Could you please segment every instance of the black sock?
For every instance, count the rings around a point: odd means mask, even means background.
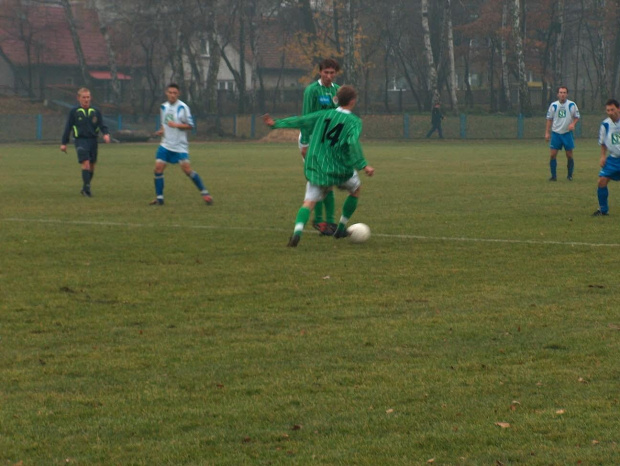
[[[82,172],[83,186],[83,190],[87,192],[89,192],[90,191],[90,187],[91,173],[89,170],[84,170],[83,168]]]

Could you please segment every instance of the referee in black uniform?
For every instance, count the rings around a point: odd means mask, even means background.
[[[105,143],[110,143],[110,136],[107,126],[105,126],[101,112],[98,109],[91,107],[91,92],[86,88],[80,88],[77,94],[79,105],[70,110],[62,139],[60,150],[66,153],[67,145],[70,140],[70,135],[73,134],[78,160],[81,166],[82,172],[83,187],[80,192],[84,197],[91,197],[91,181],[94,175],[94,171],[97,160],[98,148],[98,135],[103,133],[103,139]]]

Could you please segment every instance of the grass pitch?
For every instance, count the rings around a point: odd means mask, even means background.
[[[63,155],[56,146],[2,146],[0,153],[0,248],[0,463],[5,464],[231,464],[461,464],[616,464],[619,457],[619,332],[617,263],[620,255],[620,186],[610,184],[610,217],[594,218],[599,151],[595,141],[582,140],[577,147],[575,181],[567,182],[562,158],[557,183],[548,183],[548,150],[543,142],[425,142],[396,144],[366,143],[366,155],[377,175],[363,178],[363,194],[352,222],[367,222],[374,234],[368,243],[355,245],[307,231],[297,249],[285,248],[304,190],[301,162],[295,144],[192,144],[192,163],[214,195],[215,206],[204,206],[194,185],[174,165],[166,170],[166,206],[152,208],[154,145],[102,145],[91,199],[79,197],[80,175],[74,153]],[[345,194],[336,192],[338,209]]]

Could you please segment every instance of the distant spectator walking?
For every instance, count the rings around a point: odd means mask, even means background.
[[[431,122],[432,126],[428,133],[426,134],[426,138],[430,138],[433,133],[437,131],[440,139],[443,139],[442,127],[441,125],[444,118],[440,108],[440,104],[436,103],[433,108],[431,114]]]

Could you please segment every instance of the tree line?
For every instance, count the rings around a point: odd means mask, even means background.
[[[397,0],[161,0],[85,0],[84,5],[97,11],[98,24],[108,55],[113,101],[121,103],[118,56],[129,56],[130,68],[141,71],[142,81],[132,83],[129,101],[142,111],[152,110],[160,102],[162,89],[168,80],[182,83],[186,97],[197,113],[216,113],[218,90],[217,76],[220,66],[226,66],[234,78],[237,112],[269,111],[270,105],[262,64],[267,53],[277,55],[282,69],[294,63],[302,72],[306,81],[315,78],[318,62],[327,56],[339,59],[343,71],[339,81],[356,86],[362,97],[382,99],[385,110],[390,111],[389,89],[407,89],[419,110],[427,110],[441,98],[455,112],[475,105],[473,88],[485,89],[490,112],[517,112],[527,116],[537,109],[545,109],[559,85],[591,90],[600,103],[618,93],[620,68],[620,0]],[[27,43],[34,35],[29,31],[27,10],[40,2],[32,0],[8,0],[1,15],[21,24],[17,39]],[[83,53],[78,30],[82,26],[77,22],[69,0],[56,0],[65,12],[84,83],[89,83],[88,58]],[[540,88],[540,101],[532,102],[530,90],[534,85]],[[278,41],[269,43],[273,36],[267,33],[275,27],[279,30]],[[140,100],[137,95],[139,87],[148,98]],[[5,55],[0,41],[0,58]]]

